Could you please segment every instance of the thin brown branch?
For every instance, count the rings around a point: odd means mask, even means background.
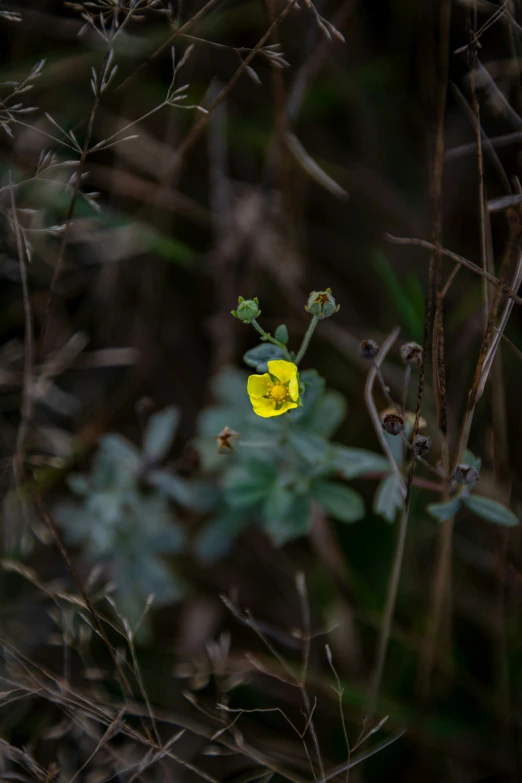
[[[486,272],[479,266],[466,258],[446,249],[447,248],[441,247],[441,253],[455,262],[469,269],[478,275],[483,277],[490,282],[496,285],[502,285],[502,292],[512,299],[518,304],[522,304],[522,297],[520,296],[508,286],[504,283],[501,284],[498,278]],[[434,244],[428,241],[416,238],[404,237],[397,237],[389,234],[385,234],[385,238],[393,244],[418,246],[428,250],[434,250]]]
[[[182,26],[175,30],[173,34],[151,55],[145,60],[127,77],[112,91],[115,93],[121,90],[143,70],[149,65],[167,48],[172,45],[176,38],[182,34],[197,22],[218,4],[221,0],[208,0],[208,2],[188,20]]]
[[[382,345],[378,354],[375,362],[369,372],[365,387],[365,402],[377,436],[384,452],[389,459],[392,470],[396,477],[400,487],[402,496],[406,497],[406,486],[400,468],[397,464],[387,441],[384,435],[381,422],[373,398],[373,387],[381,365],[398,336],[400,331],[399,327],[396,327],[386,339]]]
[[[438,424],[441,435],[441,461],[446,478],[450,475],[447,423],[445,362],[445,342],[443,316],[444,301],[442,297],[443,287],[441,280],[442,234],[442,180],[444,160],[445,128],[445,119],[447,96],[449,60],[449,47],[451,12],[451,0],[443,0],[440,7],[440,45],[438,66],[437,117],[436,138],[433,165],[432,192],[433,206],[433,247],[430,278],[432,282],[435,307],[432,348],[433,378]],[[421,696],[426,697],[429,692],[434,644],[434,639],[428,632],[421,660]],[[436,579],[434,584],[435,598],[432,604],[432,616],[435,615],[439,585]],[[414,465],[412,459],[408,479],[408,502],[411,489]],[[442,543],[440,551],[446,565],[451,562],[446,554],[447,547]],[[441,530],[441,541],[448,537],[447,524]],[[447,577],[442,587],[446,590],[448,581]],[[449,577],[448,568],[445,568],[445,576]],[[418,409],[417,418],[421,415]]]
[[[180,145],[171,163],[167,168],[159,183],[159,191],[169,183],[178,177],[181,171],[186,157],[197,142],[207,127],[212,113],[227,97],[241,76],[247,69],[262,48],[273,35],[277,28],[295,6],[298,0],[289,0],[286,6],[274,20],[265,33],[241,63],[232,76],[207,109],[207,113],[199,116],[191,130]]]
[[[66,215],[57,257],[49,290],[44,321],[40,341],[40,353],[45,349],[45,340],[51,317],[56,293],[56,288],[61,275],[65,259],[65,254],[73,218],[79,194],[93,132],[95,119],[100,102],[102,85],[105,79],[110,62],[111,49],[108,48],[101,66],[95,96],[89,117],[87,129],[77,170],[68,210]]]

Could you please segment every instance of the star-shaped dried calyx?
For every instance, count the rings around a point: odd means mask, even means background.
[[[217,443],[218,454],[234,453],[234,452],[240,437],[240,433],[231,429],[229,426],[225,426],[221,432],[215,436]]]

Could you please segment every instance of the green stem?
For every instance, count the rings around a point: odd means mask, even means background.
[[[297,355],[295,359],[295,363],[297,366],[302,359],[308,347],[311,338],[314,332],[316,327],[319,320],[319,316],[314,315],[305,334],[301,345]]]
[[[280,444],[281,446],[285,446],[288,440],[290,432],[290,426],[291,422],[288,416],[288,413],[285,413],[282,417],[283,421],[282,422],[282,426]]]
[[[264,331],[262,327],[259,324],[256,319],[252,319],[250,322],[254,327],[258,333],[262,336],[263,340],[267,341],[275,345],[280,348],[283,352],[285,357],[288,361],[291,361],[291,358],[287,348],[284,344],[273,337],[268,333]]]

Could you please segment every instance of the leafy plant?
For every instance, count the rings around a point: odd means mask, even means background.
[[[122,613],[132,622],[137,622],[148,596],[152,594],[158,603],[177,601],[185,592],[184,582],[171,565],[165,562],[164,555],[179,555],[186,547],[185,532],[175,513],[175,507],[186,507],[196,510],[206,509],[213,501],[214,494],[211,487],[187,480],[167,468],[159,467],[170,451],[177,429],[180,415],[175,408],[169,407],[151,416],[144,433],[141,450],[119,434],[108,434],[102,437],[89,474],[71,474],[68,478],[69,489],[80,499],[60,502],[55,507],[56,518],[61,525],[69,542],[83,547],[85,555],[92,561],[105,564],[115,584]]]
[[[389,462],[384,457],[363,449],[349,448],[330,440],[346,415],[346,402],[340,392],[325,389],[325,381],[313,370],[306,370],[300,374],[302,390],[302,406],[279,417],[264,419],[254,414],[246,390],[247,375],[234,368],[227,368],[213,380],[213,390],[216,404],[204,410],[200,416],[197,443],[203,470],[208,473],[218,471],[218,483],[222,493],[219,514],[203,528],[196,541],[196,551],[205,560],[216,558],[226,552],[237,535],[251,523],[257,523],[266,531],[277,546],[309,532],[315,502],[330,516],[340,522],[351,523],[363,518],[365,512],[362,497],[342,481],[364,475],[389,471]],[[227,425],[242,434],[234,453],[223,455],[217,453],[215,437]],[[244,358],[252,363],[252,350]],[[256,369],[265,369],[261,363]]]

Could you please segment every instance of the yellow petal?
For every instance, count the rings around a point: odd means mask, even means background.
[[[275,408],[275,403],[273,400],[264,398],[251,397],[251,401],[253,408],[254,412],[259,416],[266,418],[274,416],[280,414]]]
[[[299,383],[297,373],[296,376],[291,379],[288,385],[288,389],[291,399],[297,403],[299,400]]]
[[[297,378],[297,366],[292,362],[284,360],[273,360],[268,362],[268,367],[269,373],[279,379],[280,383],[287,383]]]
[[[267,394],[272,386],[272,382],[268,373],[261,375],[252,375],[248,377],[247,389],[248,393],[251,398],[262,398]]]
[[[277,416],[278,415],[287,411],[298,407],[299,406],[299,402],[298,401],[294,402],[290,400],[285,401],[282,406],[277,412]]]

